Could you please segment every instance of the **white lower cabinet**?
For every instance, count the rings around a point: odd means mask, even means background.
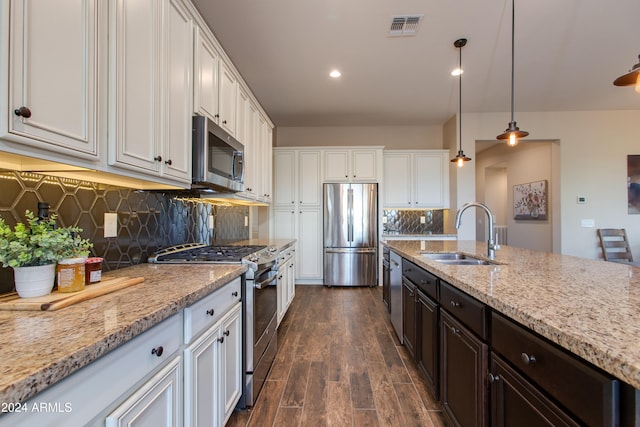
[[[321,284],[323,277],[322,229],[323,225],[322,207],[302,207],[296,208],[291,207],[287,208],[273,208],[274,228],[274,239],[297,239],[295,257],[295,267],[294,277],[298,283]]]
[[[21,404],[22,412],[0,414],[0,427],[65,426],[115,427],[120,426],[150,427],[165,426],[224,426],[242,395],[242,323],[240,295],[241,281],[238,277],[214,292],[148,330]]]
[[[278,273],[277,286],[278,290],[277,309],[277,323],[280,324],[293,300],[295,293],[295,276],[294,259],[295,251],[292,247],[283,251],[279,256],[278,263]]]
[[[241,304],[239,303],[223,319],[215,324],[185,349],[185,426],[223,426],[229,418],[242,393],[241,372],[242,349],[241,312]]]
[[[141,427],[168,427],[180,425],[181,406],[181,359],[178,355],[130,397],[106,418],[106,427],[120,427],[124,426]]]

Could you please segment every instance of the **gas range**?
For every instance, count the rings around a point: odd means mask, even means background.
[[[209,245],[201,243],[188,243],[173,246],[159,250],[149,257],[148,262],[160,264],[204,264],[208,263],[215,264],[247,264],[249,268],[249,276],[252,276],[255,271],[270,267],[277,263],[277,258],[278,252],[277,248],[260,245]]]

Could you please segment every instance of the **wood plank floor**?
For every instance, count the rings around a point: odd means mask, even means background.
[[[445,425],[439,407],[429,392],[404,347],[399,345],[381,297],[381,288],[328,288],[321,286],[296,286],[296,295],[286,316],[278,330],[278,353],[264,387],[253,408],[246,411],[235,411],[226,426],[441,426]]]

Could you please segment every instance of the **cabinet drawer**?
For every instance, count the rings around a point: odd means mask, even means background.
[[[488,312],[485,305],[479,301],[454,287],[444,281],[440,281],[440,303],[442,307],[465,324],[472,331],[483,339],[487,340],[488,334]]]
[[[241,278],[238,277],[206,297],[184,309],[184,342],[187,344],[222,317],[229,309],[241,299]]]
[[[422,268],[411,262],[403,259],[402,266],[402,274],[410,280],[425,293],[434,299],[438,300],[438,287],[437,285],[438,281],[437,277],[428,272]]]
[[[619,406],[617,401],[619,382],[586,362],[546,341],[523,327],[496,313],[492,313],[492,343],[494,351],[500,353],[504,358],[585,423],[592,426],[608,426],[617,425],[619,417]]]

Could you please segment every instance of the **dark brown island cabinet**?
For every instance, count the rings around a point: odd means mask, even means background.
[[[402,296],[403,342],[430,388],[433,395],[441,404],[447,425],[466,427],[501,426],[583,426],[604,427],[640,425],[640,392],[632,387],[521,325],[407,259],[402,259]]]

